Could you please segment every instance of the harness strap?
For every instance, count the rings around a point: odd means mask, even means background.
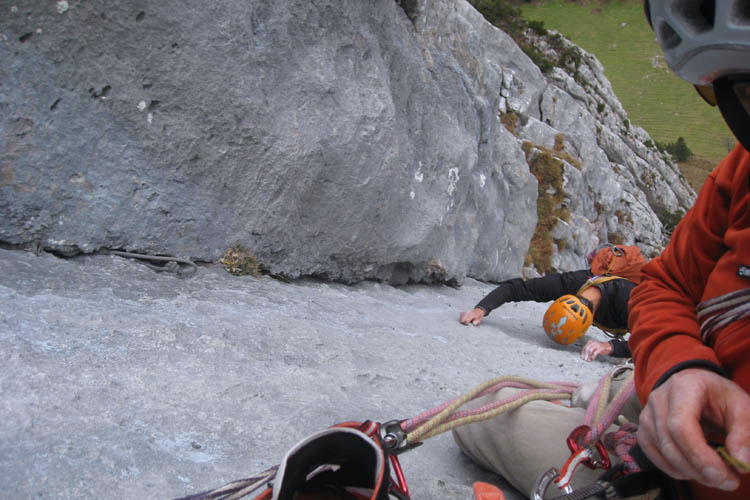
[[[619,276],[611,275],[597,275],[590,278],[581,286],[577,292],[579,294],[592,286],[596,286],[615,279],[628,279]],[[602,325],[595,320],[593,324],[611,336],[623,335],[628,332],[628,328],[612,328]]]
[[[599,285],[612,280],[619,279],[627,279],[618,276],[612,275],[596,275],[586,280],[579,289],[577,293],[578,294],[589,288],[593,286]]]

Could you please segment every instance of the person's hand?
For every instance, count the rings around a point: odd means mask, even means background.
[[[600,355],[609,355],[613,349],[612,345],[608,342],[604,342],[589,340],[584,346],[581,351],[580,355],[582,359],[589,362],[594,360]]]
[[[734,490],[739,486],[738,476],[707,443],[701,423],[712,426],[726,433],[725,446],[730,455],[746,463],[750,461],[750,422],[747,417],[750,413],[750,396],[737,384],[713,372],[704,369],[690,368],[675,373],[662,385],[652,392],[640,416],[637,438],[642,450],[657,467],[675,479],[686,480],[695,480],[707,486],[724,490]]]
[[[477,307],[470,311],[465,311],[460,313],[459,322],[465,325],[471,324],[477,327],[481,322],[485,315],[484,309]]]

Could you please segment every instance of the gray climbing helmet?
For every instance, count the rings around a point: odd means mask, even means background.
[[[750,150],[750,0],[645,0],[644,5],[646,15],[664,52],[667,64],[681,78],[694,84],[699,93],[709,104],[718,105],[722,115],[734,134],[746,149]]]
[[[714,80],[727,75],[741,73],[750,73],[750,3],[746,0],[647,0],[645,8],[649,21],[664,52],[667,64],[681,78],[695,85],[711,85]]]

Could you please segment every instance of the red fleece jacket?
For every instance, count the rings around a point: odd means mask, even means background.
[[[644,280],[632,291],[629,306],[630,345],[634,359],[636,388],[641,401],[644,405],[655,386],[681,367],[693,365],[721,370],[745,390],[750,391],[750,318],[738,320],[720,329],[704,342],[701,337],[695,308],[699,303],[731,292],[750,287],[750,154],[738,145],[716,168],[708,177],[695,203],[675,229],[668,246],[660,256],[650,261],[643,269]],[[694,498],[750,499],[750,475],[744,475],[739,490],[729,493],[692,484]]]

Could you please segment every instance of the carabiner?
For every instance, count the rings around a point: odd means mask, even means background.
[[[591,469],[601,468],[605,469],[609,469],[611,465],[611,460],[601,440],[595,442],[588,445],[587,448],[595,448],[602,461],[597,461],[593,459],[593,455],[584,459],[581,463]],[[585,447],[580,444],[580,440],[592,430],[588,425],[581,425],[573,430],[566,440],[566,442],[572,454],[575,455]]]
[[[593,453],[590,448],[580,448],[577,452],[573,453],[569,459],[565,462],[558,475],[554,480],[558,487],[561,488],[568,487],[578,466],[591,460]]]
[[[391,420],[380,425],[380,431],[379,435],[380,441],[385,452],[392,455],[397,455],[421,445],[421,442],[411,444],[407,444],[407,435],[401,427],[402,420]]]
[[[557,469],[553,467],[546,471],[538,480],[532,494],[531,500],[544,500],[544,496],[550,484],[559,477],[559,473]],[[567,494],[573,492],[572,488],[569,484],[560,488]]]

